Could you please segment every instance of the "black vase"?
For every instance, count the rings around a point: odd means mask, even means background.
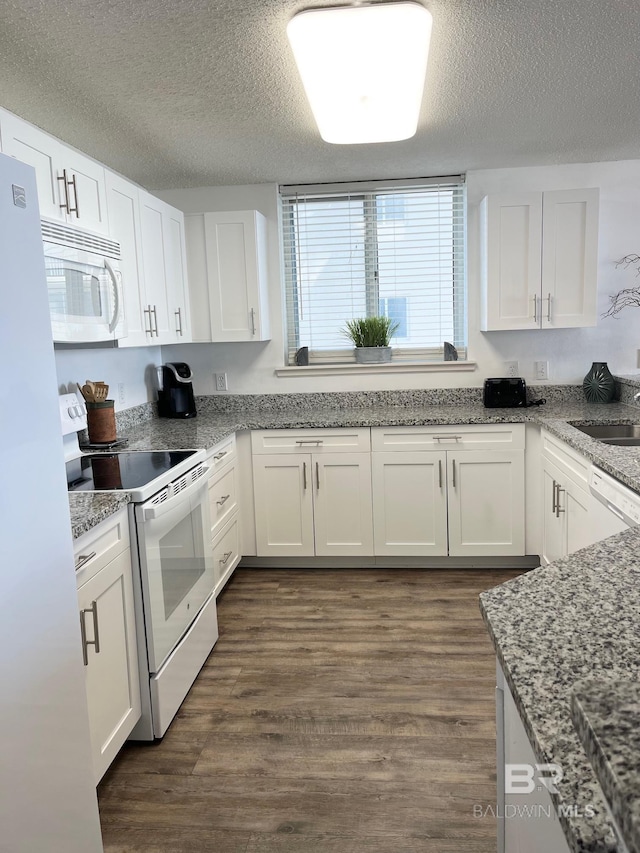
[[[583,389],[587,401],[591,403],[607,403],[612,401],[615,393],[615,381],[605,362],[594,362],[591,368],[583,380]]]

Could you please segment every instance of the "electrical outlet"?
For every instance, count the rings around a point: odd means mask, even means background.
[[[126,401],[125,383],[121,382],[122,383],[118,383],[118,402],[123,405]]]
[[[519,362],[516,360],[504,362],[505,375],[508,377],[519,377]]]
[[[544,360],[534,361],[534,375],[536,380],[548,380],[548,369],[549,371],[548,361]]]
[[[226,373],[214,373],[215,379],[215,387],[217,391],[224,391],[228,390],[227,375]]]

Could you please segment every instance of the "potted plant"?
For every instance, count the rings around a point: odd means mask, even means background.
[[[399,323],[386,316],[370,316],[346,321],[343,332],[353,343],[355,347],[355,358],[357,363],[382,363],[391,361],[391,353],[390,340],[398,329]]]

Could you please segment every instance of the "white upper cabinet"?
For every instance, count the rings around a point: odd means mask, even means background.
[[[105,170],[103,166],[8,112],[0,111],[0,128],[3,153],[29,164],[35,169],[41,216],[91,230],[104,235],[109,235],[106,197]]]
[[[560,191],[518,193],[485,197],[480,206],[481,244],[482,309],[481,326],[482,331],[546,328],[586,327],[596,325],[597,254],[599,189],[592,188]]]
[[[268,311],[266,234],[266,218],[257,211],[236,211],[186,215],[185,222],[188,259],[193,340],[220,342],[247,341],[261,341],[270,339]]]

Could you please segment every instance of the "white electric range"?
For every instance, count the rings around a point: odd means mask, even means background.
[[[60,409],[69,492],[127,491],[131,497],[129,509],[138,650],[141,678],[142,716],[130,739],[152,740],[163,736],[218,637],[213,556],[210,539],[208,480],[212,472],[206,464],[204,450],[137,451],[119,450],[107,445],[101,452],[81,452],[77,434],[86,429],[86,408],[74,393],[60,396]]]

